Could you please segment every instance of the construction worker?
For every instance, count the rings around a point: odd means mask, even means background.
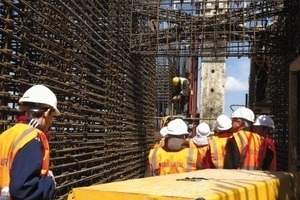
[[[188,109],[188,105],[189,87],[189,80],[183,77],[175,77],[172,79],[172,83],[175,87],[176,86],[174,95],[172,99],[173,101],[178,102],[179,102],[179,111],[181,115],[187,116]]]
[[[149,166],[152,177],[153,176],[163,175],[170,174],[186,172],[197,170],[197,149],[189,148],[189,144],[185,137],[189,134],[187,124],[181,119],[178,118],[171,121],[168,125],[166,131],[167,135],[166,135],[164,144],[161,148],[151,149],[148,157],[149,159]]]
[[[261,115],[257,117],[253,125],[253,131],[261,136],[265,139],[266,150],[266,154],[265,154],[262,166],[262,170],[275,171],[276,171],[276,150],[275,148],[273,139],[270,137],[269,136],[270,131],[274,129],[275,128],[274,123],[274,122],[270,116],[265,115]]]
[[[210,134],[210,128],[208,124],[204,122],[201,122],[196,128],[196,134],[193,138],[189,140],[189,144],[190,148],[196,148],[198,151],[198,161],[201,167],[201,169],[207,168],[207,166],[204,162],[203,160],[206,154],[208,147],[208,137]]]
[[[214,127],[215,135],[209,141],[208,149],[207,152],[207,156],[206,158],[208,159],[206,163],[209,163],[209,168],[216,168],[223,169],[224,165],[225,152],[225,148],[228,138],[232,136],[231,129],[232,125],[232,121],[231,120],[228,116],[222,114],[217,117],[216,122],[216,126]]]
[[[155,144],[153,148],[158,148],[163,146],[164,145],[164,141],[166,134],[167,136],[166,130],[167,132],[167,126],[169,122],[170,122],[172,118],[170,116],[166,116],[162,118],[160,125],[160,134],[161,138],[160,141],[159,141]]]
[[[47,137],[47,131],[51,124],[53,117],[61,114],[57,108],[57,99],[54,93],[48,88],[42,85],[35,85],[28,89],[20,99],[19,102],[19,111],[25,114],[19,117],[16,124],[12,127],[5,131],[0,136],[0,188],[1,192],[0,199],[39,199],[41,200],[53,198],[56,185],[53,174],[49,169],[49,164],[50,160],[49,153],[49,146]]]
[[[225,149],[226,153],[224,163],[224,169],[241,169],[256,170],[260,170],[262,166],[262,163],[265,152],[263,145],[264,145],[264,141],[262,137],[251,131],[254,120],[254,115],[253,111],[245,107],[241,107],[232,113],[231,120],[232,118],[232,124],[233,136],[228,139]]]

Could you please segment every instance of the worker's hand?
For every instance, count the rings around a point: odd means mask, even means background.
[[[177,96],[175,96],[171,99],[175,101],[177,100],[180,100],[181,98],[181,96],[179,95]]]
[[[47,176],[50,176],[53,180],[55,184],[55,189],[57,184],[58,183],[56,183],[53,172],[50,170],[48,170],[48,172]]]

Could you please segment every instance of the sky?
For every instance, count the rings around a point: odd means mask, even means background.
[[[232,112],[231,108],[229,107],[232,105],[245,105],[246,98],[246,94],[248,94],[249,85],[250,63],[250,59],[246,57],[245,58],[241,57],[243,58],[228,58],[226,61],[226,73],[225,94],[225,109],[224,114],[228,116],[230,116]],[[232,106],[232,109],[236,109],[240,106]]]

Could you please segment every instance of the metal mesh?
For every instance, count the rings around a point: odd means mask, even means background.
[[[82,1],[0,1],[0,22],[1,57],[0,106],[1,132],[14,124],[17,114],[17,101],[24,91],[34,84],[43,84],[49,87],[58,96],[58,106],[63,115],[55,118],[51,130],[53,134],[50,141],[51,149],[51,168],[54,172],[58,186],[55,199],[64,198],[72,187],[88,185],[100,182],[108,182],[133,178],[143,177],[146,165],[148,150],[153,143],[155,107],[155,59],[136,55],[129,53],[130,15],[130,1]]]
[[[282,14],[284,9],[284,0],[263,1],[243,0],[194,0],[190,1],[168,0],[157,1],[155,0],[132,0],[132,15],[139,19],[139,25],[132,30],[130,47],[132,52],[136,52],[148,55],[190,56],[211,57],[237,57],[253,55],[268,54],[273,54],[280,53],[270,49],[279,38],[280,30],[272,31],[265,30],[266,27],[276,22],[278,16]],[[191,47],[189,51],[181,52],[187,46]]]

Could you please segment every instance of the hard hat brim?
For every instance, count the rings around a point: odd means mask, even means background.
[[[57,116],[61,115],[61,112],[56,108],[54,108],[54,112],[55,111],[53,115],[53,116]]]

